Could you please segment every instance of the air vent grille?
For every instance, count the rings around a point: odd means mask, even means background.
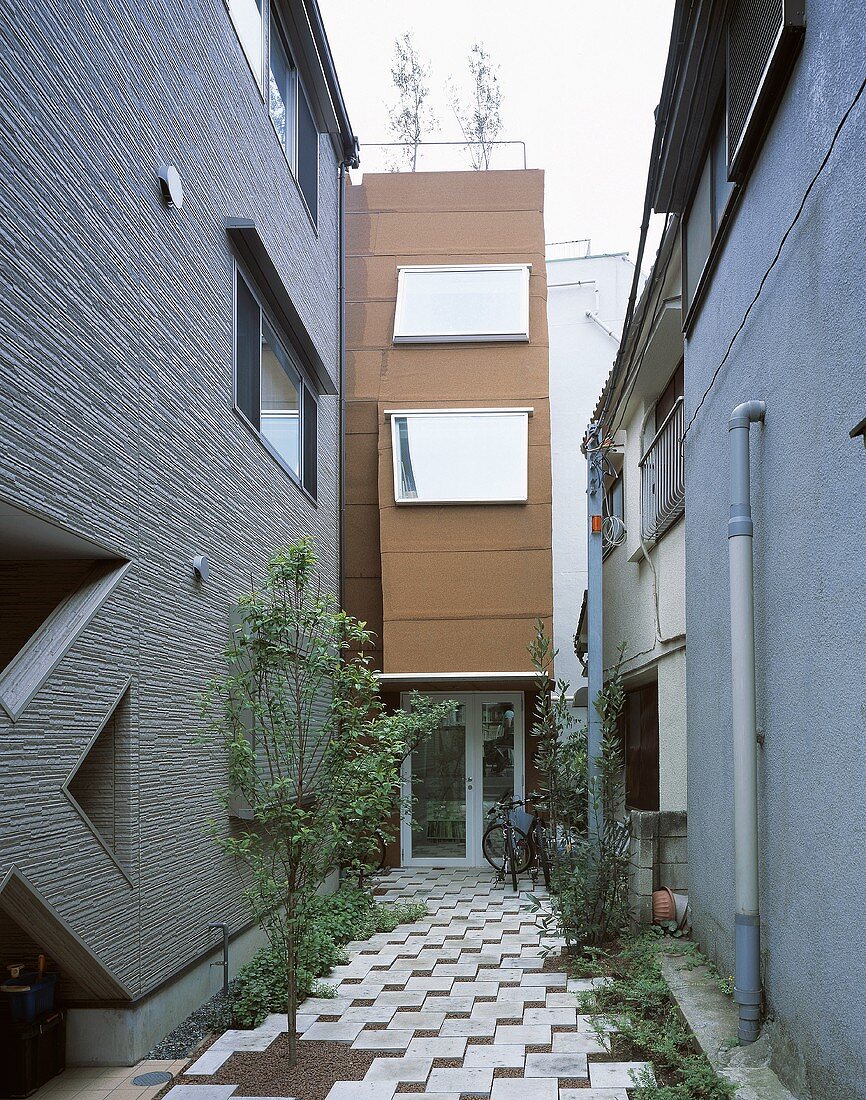
[[[803,0],[737,0],[733,7],[728,26],[727,114],[729,178],[736,179],[740,175],[746,158],[758,142],[770,115],[771,108],[780,89],[778,78],[799,43],[800,35],[805,24]]]

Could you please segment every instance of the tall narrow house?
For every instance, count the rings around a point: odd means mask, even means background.
[[[365,175],[362,184],[350,186],[347,204],[347,382],[345,603],[376,632],[383,693],[392,707],[405,706],[412,689],[456,701],[452,721],[406,763],[404,780],[417,797],[414,827],[404,821],[396,863],[444,866],[479,865],[485,810],[506,792],[522,795],[536,786],[527,731],[531,725],[534,678],[527,648],[539,617],[551,629],[552,591],[550,435],[542,172],[525,170]]]

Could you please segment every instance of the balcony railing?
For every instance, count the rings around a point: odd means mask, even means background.
[[[684,464],[682,439],[684,427],[684,402],[681,396],[659,428],[640,461],[641,475],[641,530],[644,541],[656,541],[684,512]]]
[[[421,142],[416,146],[400,142],[361,144],[361,172],[440,171],[466,171],[480,166],[492,169],[526,169],[527,165],[525,142],[517,140],[498,140],[487,143],[484,150],[479,142],[449,141]]]

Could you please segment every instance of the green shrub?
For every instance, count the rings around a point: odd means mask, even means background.
[[[657,1085],[648,1074],[638,1080],[634,1093],[635,1100],[727,1100],[734,1095],[733,1087],[717,1075],[705,1056],[694,1052],[692,1035],[681,1019],[662,973],[658,957],[658,935],[648,932],[629,942],[619,955],[598,958],[594,971],[601,976],[611,964],[615,974],[607,983],[581,996],[581,1012],[616,1019],[617,1042],[625,1045],[632,1054],[652,1062],[657,1074],[666,1083]],[[583,973],[591,966],[584,962]]]
[[[307,922],[298,949],[297,987],[299,1000],[309,996],[335,996],[334,988],[317,980],[333,968],[348,961],[344,945],[352,941],[366,939],[377,932],[390,932],[401,923],[414,922],[427,914],[426,905],[419,903],[388,905],[376,903],[368,892],[355,886],[343,886],[337,893],[314,899],[312,919]],[[265,946],[241,971],[232,986],[227,1011],[227,1026],[250,1028],[258,1026],[269,1013],[286,1012],[288,984],[286,957],[284,953]]]

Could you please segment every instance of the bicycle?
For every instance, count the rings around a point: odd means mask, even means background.
[[[507,875],[510,875],[514,892],[518,892],[518,877],[527,871],[532,861],[532,851],[527,834],[515,821],[515,816],[525,804],[521,801],[514,799],[506,793],[488,812],[488,817],[497,817],[485,830],[482,841],[482,850],[485,858],[497,873],[497,878],[504,882]]]
[[[514,884],[517,876],[529,870],[534,884],[540,872],[546,889],[550,889],[551,880],[550,867],[550,850],[551,842],[546,821],[536,811],[531,815],[525,810],[526,802],[504,795],[497,804],[488,811],[488,816],[499,814],[499,820],[492,823],[485,832],[482,843],[484,856],[503,881],[509,870]],[[506,857],[506,846],[509,842],[517,858],[513,861],[517,866],[513,869]]]

